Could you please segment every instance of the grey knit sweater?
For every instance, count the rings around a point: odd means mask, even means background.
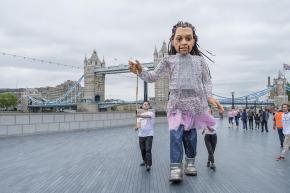
[[[173,55],[165,56],[156,67],[153,71],[150,72],[144,69],[142,71],[139,75],[140,78],[147,82],[154,82],[158,80],[164,73],[169,73],[170,80],[169,81],[169,88],[170,92],[169,101],[167,107],[168,112],[175,112],[177,109],[183,112],[187,112],[193,115],[202,113],[206,111],[208,106],[207,98],[212,96],[212,85],[211,78],[208,66],[203,57],[189,54],[184,55],[177,53],[179,54]]]

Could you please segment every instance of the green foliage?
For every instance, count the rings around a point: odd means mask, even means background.
[[[0,107],[2,108],[6,108],[6,109],[10,107],[14,107],[13,108],[17,106],[18,102],[18,98],[13,94],[9,93],[4,93],[0,94]]]

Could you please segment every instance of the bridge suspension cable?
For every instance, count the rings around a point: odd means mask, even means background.
[[[3,56],[10,56],[10,57],[22,59],[31,61],[35,62],[39,62],[49,64],[54,64],[58,66],[61,66],[73,69],[83,69],[83,67],[76,66],[74,65],[70,65],[61,63],[48,60],[36,58],[32,57],[22,56],[14,54],[12,54],[5,52],[0,52]]]
[[[272,87],[269,87],[265,89],[258,91],[250,93],[250,94],[238,97],[236,97],[234,98],[235,102],[241,103],[242,102],[248,101],[248,102],[252,101],[256,101],[257,99],[258,98],[259,98],[267,94],[272,91],[275,87],[271,86]],[[230,97],[225,97],[220,95],[214,94],[213,95],[217,97],[218,97],[221,103],[230,103],[232,102],[232,98]],[[290,86],[289,89],[290,91]]]
[[[52,61],[48,60],[41,59],[32,57],[24,56],[13,54],[12,54],[5,52],[0,52],[3,56],[10,56],[10,57],[22,59],[31,61],[35,62],[39,62],[49,64],[54,64],[58,66],[61,66],[73,69],[82,70],[83,70],[83,67],[76,66],[74,65],[70,65],[62,63]],[[119,74],[117,75],[129,78],[134,78],[135,80],[135,77],[127,75]]]

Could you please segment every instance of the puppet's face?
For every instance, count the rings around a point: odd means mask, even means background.
[[[177,27],[175,35],[172,41],[172,43],[176,51],[181,54],[186,54],[190,53],[193,48],[194,44],[195,44],[195,40],[193,37],[193,32],[191,28],[189,27]]]

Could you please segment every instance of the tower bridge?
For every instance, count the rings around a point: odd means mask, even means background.
[[[98,57],[95,50],[92,55],[89,59],[85,58],[84,63],[84,78],[85,82],[84,97],[82,100],[86,102],[81,104],[77,107],[81,110],[90,111],[97,111],[95,103],[97,103],[99,109],[115,106],[132,104],[132,102],[126,102],[124,101],[116,103],[106,102],[104,98],[105,94],[105,74],[129,73],[128,65],[124,65],[112,66],[106,67],[104,59],[102,62]],[[163,75],[155,84],[155,95],[154,100],[150,101],[153,104],[156,111],[165,111],[166,105],[168,101],[169,89],[169,75]],[[241,105],[252,105],[256,104],[257,106],[270,105],[275,105],[273,100],[262,101],[258,99],[261,97],[272,93],[274,93],[275,88],[277,91],[277,86],[269,85],[269,81],[267,88],[235,99],[235,103]],[[158,52],[156,47],[153,54],[153,62],[143,63],[141,65],[151,70],[155,68],[162,58],[167,55],[167,47],[164,41],[161,48]],[[231,98],[224,97],[220,96],[222,97],[217,97],[223,105],[228,105],[233,103]],[[147,83],[144,82],[144,100],[148,99],[147,98]],[[282,86],[278,86],[280,91]]]
[[[78,105],[78,110],[83,111],[87,111],[94,112],[99,110],[96,105],[97,102],[101,106],[108,106],[104,104],[105,98],[105,74],[129,73],[128,65],[124,65],[112,66],[106,67],[104,59],[101,61],[98,56],[96,51],[94,51],[89,59],[85,58],[84,63],[84,96],[82,100],[83,102]],[[169,90],[169,79],[168,75],[163,75],[155,84],[155,97],[153,102],[154,106],[157,110],[165,110],[165,104],[167,103]],[[156,47],[153,54],[154,57],[153,62],[141,63],[142,66],[148,68],[149,70],[153,70],[164,56],[167,55],[167,46],[164,41],[161,48],[158,52]],[[144,98],[148,99],[147,98],[147,83],[144,84]],[[130,105],[130,102],[126,103]]]
[[[84,75],[75,84],[79,84],[82,79],[84,79],[84,89],[75,93],[75,97],[68,97],[71,93],[75,92],[75,85],[68,89],[68,91],[62,96],[53,100],[39,99],[36,97],[28,96],[30,102],[27,107],[35,108],[39,107],[43,108],[48,107],[69,107],[67,106],[76,107],[77,105],[77,110],[82,111],[95,112],[109,108],[124,105],[128,105],[135,109],[136,100],[135,102],[129,101],[105,101],[105,78],[107,74],[129,73],[128,66],[121,64],[117,66],[106,66],[104,59],[101,61],[98,56],[96,51],[93,51],[91,57],[84,59]],[[272,86],[270,83],[270,77],[268,77],[268,84],[265,89],[251,93],[247,95],[233,98],[216,95],[215,96],[220,102],[222,104],[229,105],[234,103],[238,105],[253,105],[257,106],[272,105],[279,105],[288,101],[288,96],[286,95],[286,91],[290,91],[286,78],[279,71],[278,78],[274,78]],[[168,101],[169,89],[169,75],[167,74],[161,77],[155,84],[155,95],[154,99],[150,101],[156,110],[157,111],[165,111],[166,105]],[[161,48],[158,52],[156,47],[153,54],[153,62],[140,63],[142,66],[150,70],[154,69],[163,57],[167,55],[167,47],[164,41]],[[144,99],[147,98],[147,83],[144,82]],[[264,101],[259,98],[268,96],[268,100]],[[142,101],[136,102],[141,103]]]

